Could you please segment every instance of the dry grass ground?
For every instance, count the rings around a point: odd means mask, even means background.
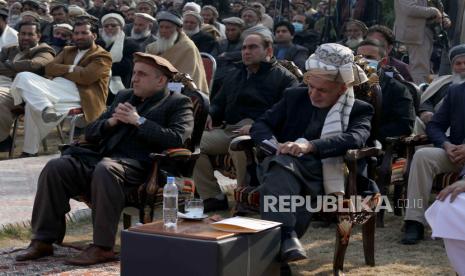
[[[450,266],[441,240],[433,240],[429,238],[417,245],[407,246],[400,244],[402,219],[391,214],[386,214],[386,228],[376,228],[376,240],[375,251],[376,267],[369,267],[364,264],[361,229],[360,227],[355,227],[346,253],[345,268],[346,275],[455,275]],[[294,275],[331,275],[335,236],[335,226],[333,225],[328,228],[317,228],[311,227],[303,238],[303,242],[308,253],[310,259],[290,265]],[[0,249],[27,246],[30,238],[30,232],[27,228],[19,227],[13,227],[0,232]],[[80,244],[90,243],[92,239],[92,230],[90,219],[69,224],[65,241]],[[58,137],[54,131],[48,138],[49,153],[57,153]],[[20,131],[17,142],[16,156],[20,155],[23,137]],[[118,238],[116,249],[118,252],[120,244]],[[160,218],[160,209],[155,214]],[[431,237],[429,229],[426,236]],[[3,153],[0,158],[7,157]],[[228,215],[224,212],[223,217]]]

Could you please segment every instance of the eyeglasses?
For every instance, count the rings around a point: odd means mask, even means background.
[[[106,28],[110,28],[108,27],[115,28],[120,26],[117,24],[106,24],[102,27]]]

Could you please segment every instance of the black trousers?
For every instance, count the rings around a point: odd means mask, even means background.
[[[32,223],[33,239],[41,240],[49,242],[62,242],[66,229],[65,216],[70,210],[69,200],[74,197],[83,195],[91,199],[92,210],[93,235],[94,244],[106,247],[114,246],[120,216],[125,204],[124,187],[135,187],[143,183],[147,179],[148,170],[134,160],[104,158],[94,167],[89,166],[70,156],[63,156],[48,162],[39,177],[37,193],[35,198],[32,217]]]
[[[272,196],[276,198],[280,196],[304,196],[309,195],[312,199],[312,207],[316,206],[315,197],[323,194],[322,173],[322,168],[321,161],[313,156],[309,155],[299,158],[287,155],[276,155],[278,156],[267,157],[258,168],[258,176],[261,184],[260,193],[260,210],[262,219],[272,221],[281,222],[283,232],[295,231],[299,237],[303,236],[307,229],[311,221],[312,214],[306,209],[305,205],[296,209],[295,212],[280,212],[282,211],[274,212],[270,207],[266,213],[264,209],[265,200],[264,196]],[[277,206],[279,206],[279,200]]]

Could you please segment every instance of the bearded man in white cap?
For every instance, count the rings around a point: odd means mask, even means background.
[[[170,61],[179,72],[189,74],[192,78],[198,89],[203,92],[209,94],[209,88],[207,83],[205,71],[199,51],[194,43],[182,30],[183,21],[179,15],[173,12],[162,11],[156,16],[159,23],[158,40],[146,46],[146,52],[151,54],[158,55]]]
[[[110,92],[107,103],[111,104],[114,97],[119,91],[130,87],[131,78],[131,74],[133,67],[133,54],[139,51],[139,45],[132,40],[126,37],[123,28],[125,24],[124,18],[120,15],[116,13],[109,13],[102,17],[102,23],[103,29],[101,33],[101,40],[99,44],[112,55],[112,74],[110,82]]]
[[[282,262],[291,262],[306,258],[306,253],[298,238],[304,234],[310,222],[311,214],[303,208],[297,208],[296,212],[276,212],[264,209],[266,196],[278,197],[284,195],[288,196],[309,195],[316,204],[315,197],[324,194],[344,194],[344,169],[342,156],[349,150],[363,147],[370,135],[371,121],[373,114],[372,106],[354,98],[353,86],[368,81],[365,73],[355,64],[352,51],[347,47],[337,44],[322,44],[306,62],[305,83],[309,86],[289,89],[281,100],[256,121],[251,130],[252,139],[260,146],[265,140],[275,144],[278,153],[265,158],[259,167],[258,174],[261,186],[261,218],[282,223],[282,239],[280,257]]]
[[[150,15],[145,13],[136,13],[135,16],[133,26],[132,26],[130,38],[132,39],[139,45],[141,50],[145,50],[146,46],[152,42],[156,41],[156,37],[152,33],[152,29],[156,23],[156,19]]]

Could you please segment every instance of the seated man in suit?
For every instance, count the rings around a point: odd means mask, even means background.
[[[387,64],[387,59],[385,47],[380,41],[368,39],[361,42],[357,49],[357,54],[362,55],[369,61],[371,66],[377,69],[379,73],[379,81],[382,91],[382,107],[377,138],[382,144],[387,137],[404,136],[412,134],[415,118],[415,110],[412,96],[406,86],[394,78],[383,70]]]
[[[33,236],[29,248],[22,254],[15,257],[19,261],[33,260],[54,254],[52,243],[61,241],[65,233],[65,215],[70,210],[69,199],[83,194],[89,197],[92,204],[93,228],[93,244],[77,256],[66,261],[73,265],[90,265],[114,260],[115,256],[113,250],[120,216],[125,204],[124,187],[136,187],[144,182],[148,176],[151,166],[151,160],[149,156],[150,152],[161,152],[168,148],[181,147],[191,135],[193,128],[193,119],[192,104],[189,98],[178,93],[170,92],[167,88],[167,83],[177,71],[168,61],[160,57],[139,52],[134,55],[135,64],[132,78],[134,85],[133,89],[120,91],[117,96],[113,105],[86,129],[86,140],[98,146],[92,157],[76,150],[71,147],[69,152],[64,152],[62,157],[48,161],[39,178],[32,218],[32,228]]]
[[[293,39],[295,34],[295,30],[293,25],[286,21],[281,21],[275,25],[274,30],[275,35],[274,56],[279,60],[286,60],[294,62],[301,70],[305,70],[305,62],[309,55],[308,50],[304,47],[297,45],[293,43]]]
[[[306,62],[307,71],[305,78],[308,87],[288,89],[281,100],[254,123],[251,130],[251,135],[256,144],[261,145],[265,139],[273,142],[277,148],[276,154],[266,157],[257,170],[261,186],[261,219],[282,222],[282,239],[280,256],[282,262],[291,262],[306,258],[306,253],[298,238],[304,234],[310,222],[311,214],[304,208],[295,212],[287,212],[264,210],[265,197],[310,195],[312,199],[321,194],[344,194],[344,165],[342,157],[348,149],[355,149],[364,146],[370,134],[373,109],[370,104],[354,99],[353,86],[367,81],[367,77],[360,67],[354,64],[354,58],[351,49],[338,44],[322,44]]]
[[[87,122],[92,122],[103,112],[106,107],[105,103],[108,92],[108,82],[111,65],[111,57],[109,53],[93,42],[97,36],[98,28],[86,20],[75,22],[73,36],[74,46],[65,47],[59,55],[45,67],[45,75],[54,78],[50,80],[33,73],[27,72],[18,73],[10,89],[15,105],[26,103],[25,110],[24,128],[25,136],[23,150],[23,157],[31,156],[37,154],[40,142],[66,115],[68,111],[74,108],[82,107]]]
[[[13,115],[10,111],[14,107],[13,98],[10,92],[11,85],[17,73],[26,71],[35,73],[40,75],[44,74],[45,65],[52,61],[55,55],[54,50],[48,45],[44,43],[39,43],[41,34],[39,23],[33,22],[23,22],[19,24],[19,31],[18,35],[19,41],[19,45],[4,48],[0,53],[0,142],[0,152],[7,151],[10,149],[12,142],[10,135],[10,130],[14,119]]]
[[[465,105],[465,83],[455,85],[451,85],[448,90],[441,106],[426,127],[426,133],[435,147],[431,148],[421,148],[415,153],[413,158],[408,181],[407,196],[407,201],[410,208],[406,208],[405,221],[405,233],[401,243],[406,244],[415,244],[424,238],[424,226],[426,222],[424,215],[430,196],[434,177],[439,174],[447,172],[460,172],[465,164],[465,113],[464,115]],[[446,132],[450,127],[450,135],[446,136]]]
[[[221,191],[208,156],[228,153],[231,140],[238,135],[248,135],[252,123],[268,109],[281,99],[286,88],[299,85],[296,78],[286,69],[277,63],[276,59],[272,58],[272,43],[271,38],[258,34],[251,34],[244,40],[242,50],[242,62],[225,80],[223,86],[211,103],[207,125],[201,140],[201,154],[195,165],[193,175],[199,195],[204,201],[204,211],[223,210],[228,208],[227,198]],[[238,185],[245,185],[246,177],[246,157],[244,153],[231,151],[231,155],[236,171]]]

